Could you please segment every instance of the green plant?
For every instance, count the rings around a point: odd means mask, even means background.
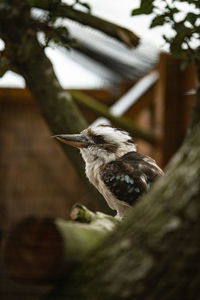
[[[163,35],[164,39],[169,46],[170,52],[174,55],[182,60],[181,66],[184,67],[193,61],[196,65],[197,72],[197,76],[196,93],[194,101],[190,124],[188,132],[190,133],[192,128],[197,125],[200,121],[200,51],[200,0],[140,0],[140,7],[132,10],[132,16],[137,16],[143,14],[147,15],[152,14],[153,18],[149,28],[153,28],[157,26],[169,25],[174,32],[174,35],[169,37],[170,36]],[[184,8],[188,11],[186,13]]]
[[[157,26],[162,26],[168,24],[174,32],[174,35],[172,36],[163,35],[163,37],[169,45],[171,53],[182,59],[184,59],[187,63],[193,60],[199,64],[200,62],[200,53],[199,48],[195,46],[197,44],[196,41],[200,40],[200,0],[168,0],[170,1],[162,0],[140,0],[140,7],[133,10],[132,12],[132,16],[135,16],[143,14],[152,14],[153,18],[151,23],[150,28],[153,28]],[[187,6],[187,14],[185,11],[185,6]]]

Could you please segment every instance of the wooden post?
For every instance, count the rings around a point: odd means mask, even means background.
[[[188,97],[185,95],[188,89],[194,86],[195,79],[195,75],[194,68],[190,66],[186,70],[182,71],[181,68],[181,61],[177,59],[171,55],[163,53],[160,57],[160,60],[158,68],[160,75],[159,79],[157,83],[155,96],[156,108],[156,122],[161,134],[160,155],[159,161],[161,166],[165,166],[168,162],[172,155],[175,153],[182,143],[186,133],[187,123],[189,112],[187,111],[188,105]]]

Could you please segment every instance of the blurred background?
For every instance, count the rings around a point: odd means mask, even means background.
[[[130,49],[113,39],[95,30],[78,24],[72,21],[61,21],[69,30],[78,43],[78,47],[69,50],[56,46],[46,48],[46,53],[52,62],[57,76],[63,88],[70,91],[78,91],[105,105],[114,116],[125,117],[140,128],[148,133],[156,140],[156,144],[140,139],[136,139],[139,151],[154,158],[163,169],[180,146],[185,136],[187,128],[194,95],[193,91],[195,87],[195,68],[193,64],[188,65],[182,72],[180,61],[168,54],[168,47],[162,37],[163,34],[173,34],[172,30],[166,25],[150,30],[149,26],[152,16],[146,16],[130,17],[131,10],[138,6],[139,1],[123,0],[114,2],[106,0],[87,1],[92,5],[92,13],[130,29],[140,37],[140,45],[136,48]],[[0,155],[0,186],[1,232],[7,231],[10,226],[26,216],[32,215],[69,218],[70,210],[74,203],[79,202],[86,205],[93,210],[98,209],[93,198],[81,181],[57,142],[51,138],[51,134],[21,76],[9,71],[0,80],[0,138],[1,142]],[[102,121],[101,117],[92,109],[78,103],[79,108],[89,124]],[[7,299],[9,293],[2,277],[1,289],[3,290],[1,299]],[[13,289],[13,299],[22,299],[22,294],[17,295],[17,284]],[[36,299],[28,294],[30,290],[23,290],[24,299]],[[4,49],[4,43],[0,40],[0,49]],[[41,14],[36,9],[33,14]]]
[[[139,4],[131,1],[117,1],[114,6],[112,1],[94,0],[89,2],[92,7],[92,13],[133,30],[140,38],[139,47],[130,49],[113,39],[95,30],[69,20],[61,21],[78,43],[78,47],[68,50],[55,45],[46,49],[46,53],[53,63],[54,69],[63,88],[70,90],[82,92],[110,108],[110,112],[116,116],[125,116],[140,128],[145,130],[158,140],[157,144],[153,145],[142,140],[136,140],[139,151],[154,157],[161,167],[165,167],[170,158],[180,145],[185,135],[188,122],[193,95],[192,90],[195,85],[195,73],[193,65],[189,65],[183,73],[180,69],[180,62],[167,53],[168,49],[162,37],[163,34],[173,34],[167,25],[158,27],[152,30],[148,29],[152,16],[146,16],[130,17],[131,10]],[[24,80],[21,76],[9,71],[0,80],[0,135],[1,139],[0,162],[0,196],[1,200],[0,205],[4,211],[5,219],[1,222],[6,229],[10,222],[15,222],[24,216],[32,214],[68,217],[70,209],[75,202],[81,202],[95,210],[95,204],[57,143],[51,139],[51,134],[40,114],[29,92],[26,88]],[[79,103],[79,107],[90,124],[100,119],[95,112]],[[34,9],[33,14],[39,15],[41,11]],[[2,40],[0,44],[2,50],[4,46]]]

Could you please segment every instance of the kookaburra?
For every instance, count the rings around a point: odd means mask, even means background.
[[[85,167],[86,175],[91,183],[93,184],[104,197],[111,209],[116,210],[119,217],[123,217],[127,210],[137,200],[140,195],[149,190],[152,183],[157,177],[163,175],[163,171],[161,170],[153,159],[136,151],[136,145],[130,135],[126,131],[115,128],[109,125],[102,124],[100,125],[92,126],[84,130],[79,134],[74,134],[70,135],[66,134],[56,135],[54,137],[66,144],[79,148],[86,165]]]

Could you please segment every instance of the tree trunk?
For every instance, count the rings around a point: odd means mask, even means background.
[[[76,106],[76,105],[68,93],[62,89],[57,79],[50,61],[45,55],[43,50],[36,39],[33,37],[27,41],[26,47],[31,47],[30,56],[27,56],[23,62],[16,57],[12,59],[12,63],[20,74],[23,76],[29,89],[33,96],[43,116],[53,133],[54,134],[71,132],[69,133],[76,133],[81,131],[87,127],[87,123],[81,115]],[[68,147],[63,148],[70,160],[81,175],[85,178],[83,163],[78,150],[77,151]]]
[[[86,299],[90,300],[123,299],[162,299],[166,300],[179,299],[195,300],[199,298],[200,294],[200,241],[199,237],[200,227],[200,142],[200,128],[196,128],[194,132],[171,162],[165,176],[156,183],[148,194],[135,205],[125,220],[113,234],[109,240],[105,243],[83,263],[83,267],[75,271],[61,283],[57,287],[46,299]]]
[[[71,214],[73,221],[68,221],[58,218],[54,219],[44,218],[29,217],[18,223],[11,231],[8,236],[4,241],[4,258],[9,275],[19,280],[29,280],[32,282],[40,280],[40,283],[45,282],[54,281],[62,277],[64,270],[70,273],[70,269],[81,262],[95,249],[106,239],[109,234],[119,222],[119,220],[111,216],[99,212],[94,213],[80,205],[76,205],[73,209]]]
[[[5,42],[6,47],[4,53],[6,60],[10,66],[10,68],[24,77],[27,86],[34,97],[43,116],[53,134],[68,133],[76,133],[81,131],[88,126],[69,93],[63,90],[54,72],[53,67],[50,61],[46,56],[44,52],[44,48],[40,44],[37,39],[37,35],[34,30],[31,29],[31,22],[29,14],[29,7],[26,7],[26,3],[22,0],[14,11],[14,16],[11,23],[9,17],[13,12],[13,7],[5,4],[5,10],[8,6],[9,8],[7,15],[3,14],[3,4],[0,11],[0,35]],[[95,196],[98,209],[105,211],[108,211],[107,206],[101,196],[89,183],[85,175],[85,169],[83,161],[79,152],[77,149],[62,144],[62,146],[69,159],[79,174],[82,180],[88,188]]]
[[[190,124],[188,131],[188,134],[190,134],[192,130],[196,125],[200,123],[200,63],[198,63],[196,64],[197,68],[197,78],[196,91],[193,105],[191,117]]]

